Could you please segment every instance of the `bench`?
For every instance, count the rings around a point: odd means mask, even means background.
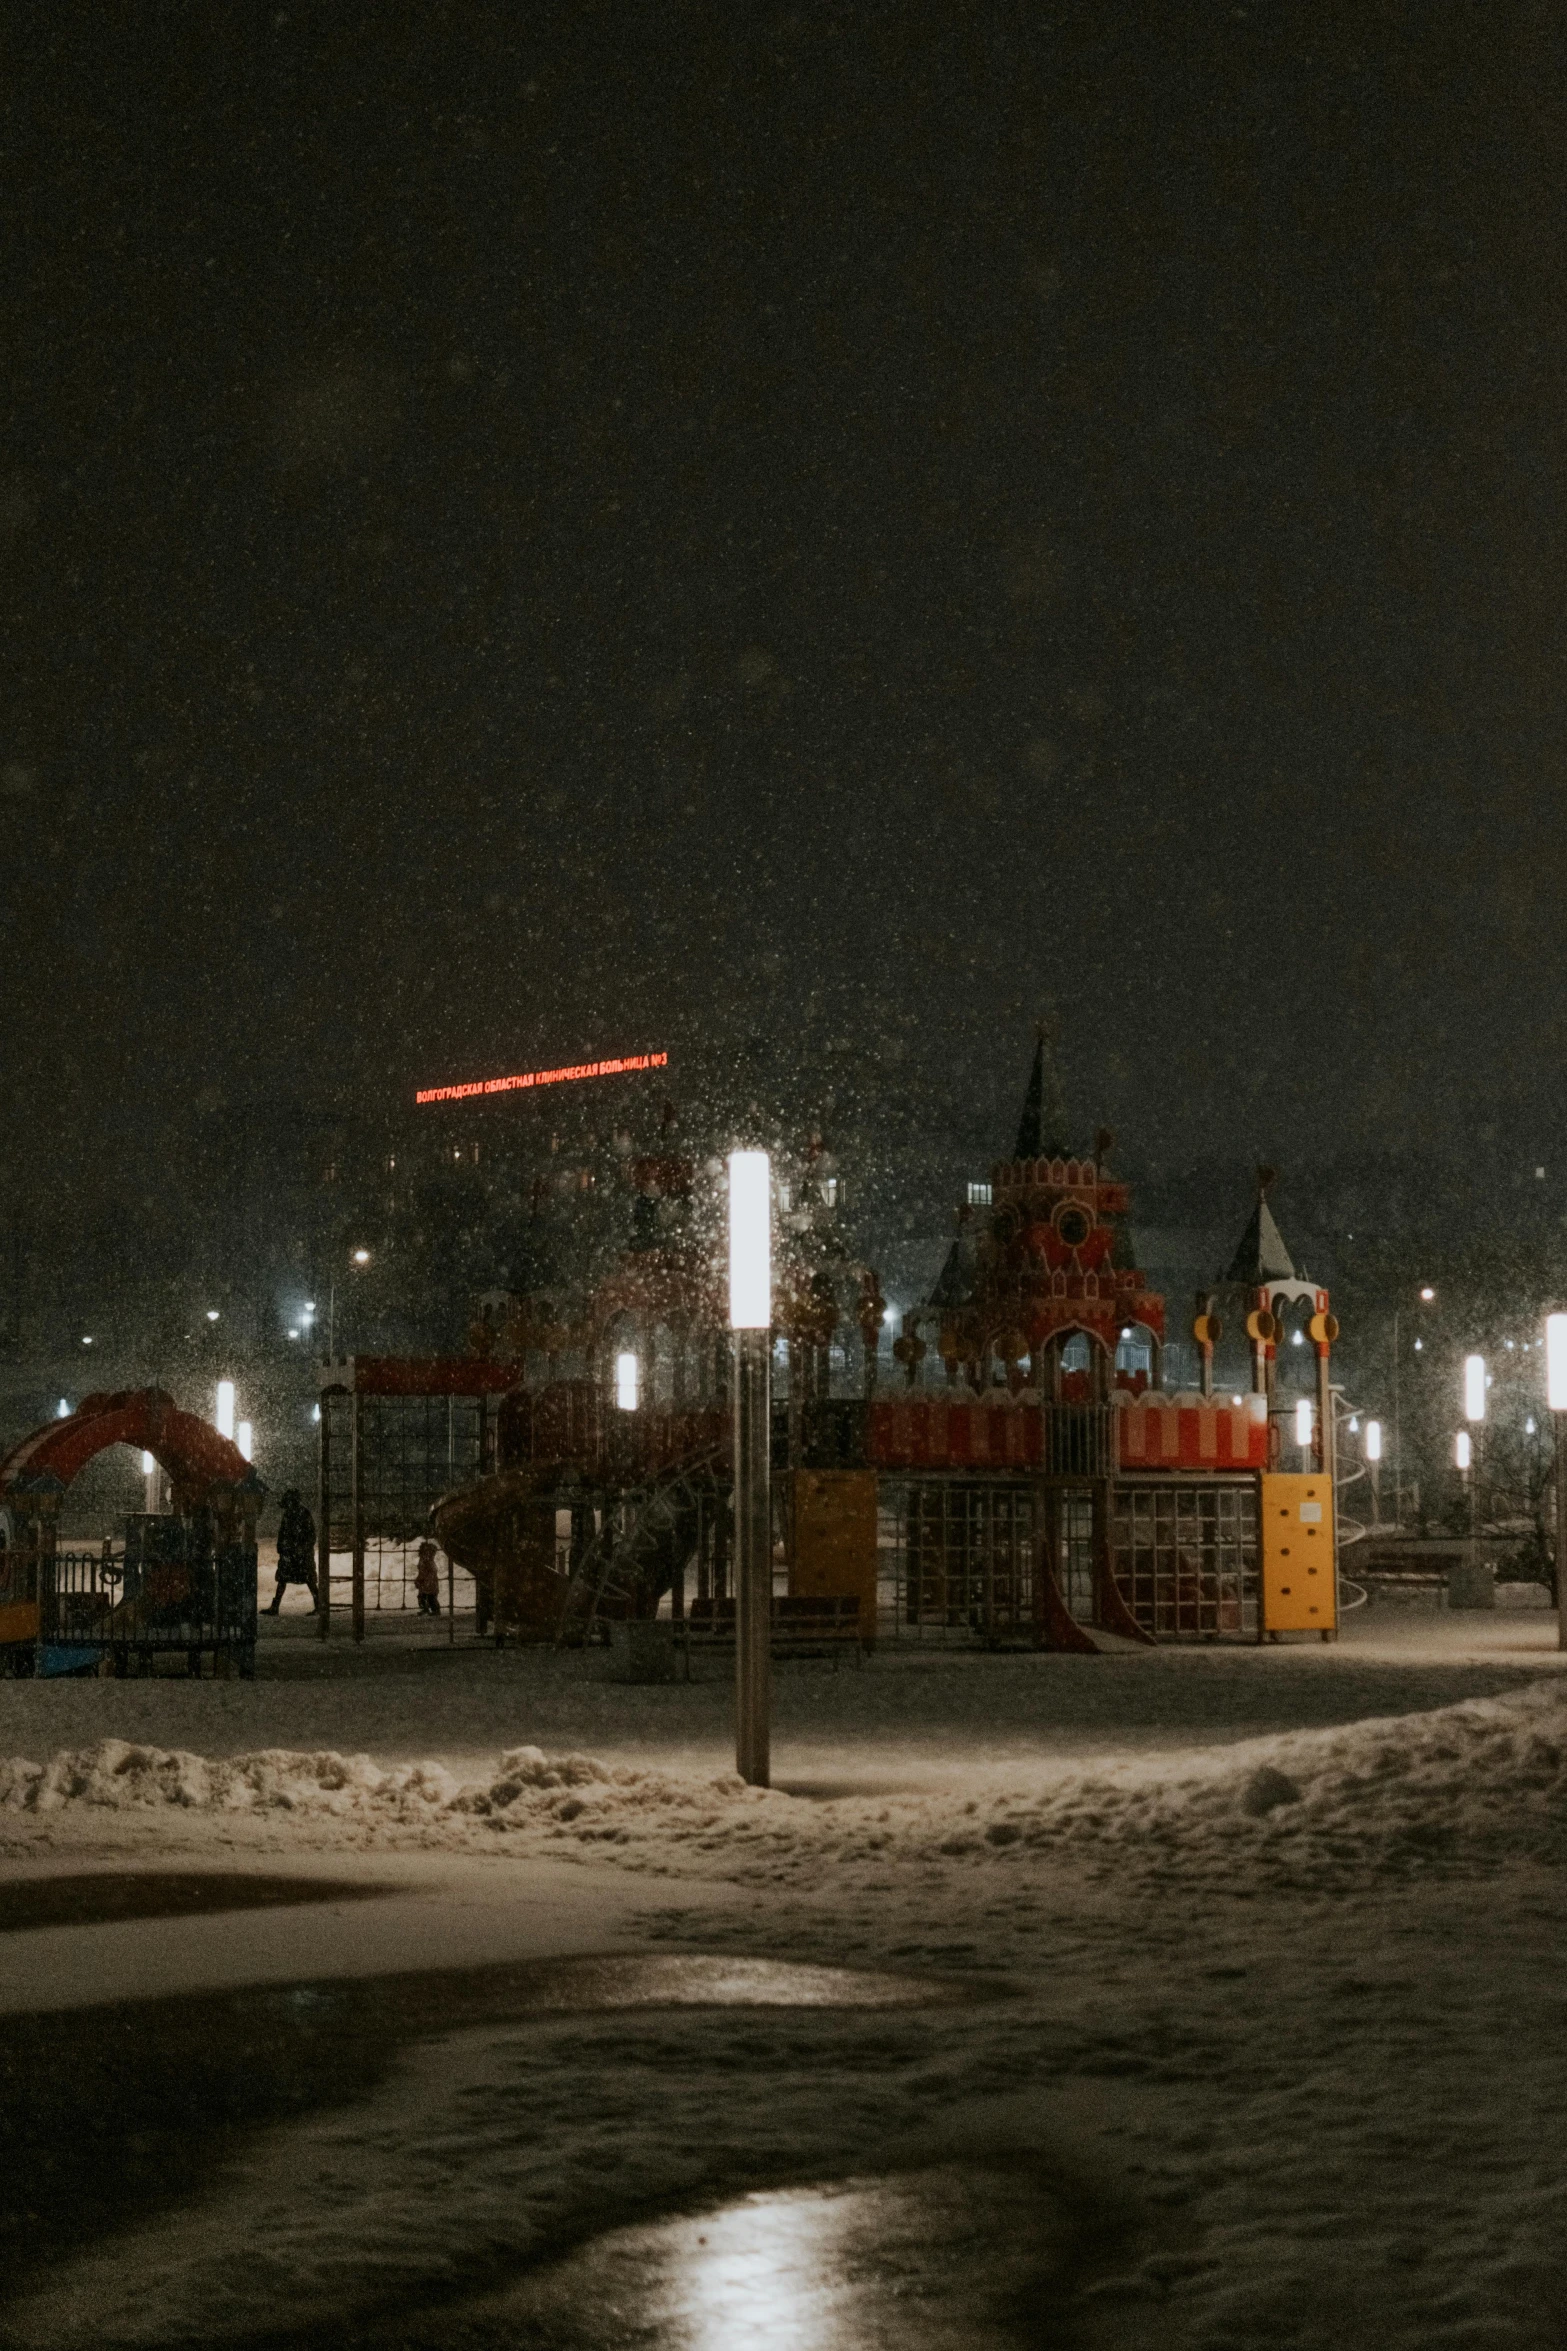
[[[858,1665],[863,1663],[865,1644],[861,1629],[859,1597],[853,1593],[815,1596],[775,1596],[772,1602],[770,1652],[774,1658],[831,1656],[835,1671],[841,1654],[851,1650]],[[735,1642],[735,1601],[731,1599],[698,1598],[689,1603],[685,1617],[675,1621],[674,1638],[684,1657],[688,1680],[692,1649],[733,1650]]]

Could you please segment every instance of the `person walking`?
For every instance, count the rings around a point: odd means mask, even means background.
[[[437,1549],[432,1539],[425,1537],[418,1547],[415,1583],[418,1606],[421,1613],[438,1617],[441,1613],[437,1559]]]
[[[315,1571],[315,1524],[299,1490],[290,1488],[282,1495],[277,1540],[276,1586],[273,1602],[262,1613],[279,1614],[286,1586],[292,1582],[303,1582],[310,1592],[313,1612],[319,1612],[320,1600]]]

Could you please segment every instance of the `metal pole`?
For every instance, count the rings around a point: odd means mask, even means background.
[[[330,1392],[323,1387],[319,1399],[320,1420],[317,1537],[318,1630],[320,1638],[326,1640],[329,1630],[331,1573],[331,1488],[330,1465]]]
[[[1402,1529],[1402,1501],[1404,1486],[1401,1429],[1401,1365],[1400,1342],[1400,1310],[1395,1309],[1393,1325],[1394,1345],[1393,1379],[1394,1395],[1394,1464],[1395,1470],[1394,1525]]]
[[[734,1586],[736,1605],[736,1763],[740,1777],[754,1786],[770,1784],[770,1646],[772,1579],[770,1464],[770,1395],[771,1335],[767,1329],[742,1329],[734,1332]]]
[[[351,1469],[352,1615],[354,1640],[361,1643],[365,1637],[365,1530],[363,1484],[363,1398],[356,1385],[352,1393],[351,1416]]]
[[[1559,1410],[1552,1413],[1555,1434],[1556,1574],[1557,1580],[1558,1644],[1560,1649],[1567,1650],[1567,1411]]]

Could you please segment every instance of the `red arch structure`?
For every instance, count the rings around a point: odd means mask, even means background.
[[[44,1423],[15,1445],[0,1463],[0,1501],[16,1514],[51,1526],[66,1488],[93,1457],[118,1442],[151,1453],[170,1478],[177,1510],[204,1504],[222,1513],[251,1517],[264,1487],[237,1447],[208,1423],[179,1408],[170,1394],[160,1388],[90,1394],[70,1415]]]
[[[70,1414],[37,1427],[0,1460],[0,1670],[31,1671],[35,1645],[47,1671],[51,1640],[90,1658],[94,1647],[114,1656],[116,1672],[127,1670],[132,1650],[178,1641],[187,1648],[195,1672],[203,1648],[239,1655],[241,1672],[249,1672],[255,1637],[255,1521],[263,1484],[237,1447],[159,1388],[91,1394]],[[177,1589],[158,1595],[149,1614],[154,1572],[134,1588],[127,1582],[123,1607],[94,1580],[89,1593],[94,1621],[85,1631],[64,1613],[82,1597],[75,1584],[62,1602],[54,1580],[60,1557],[56,1540],[60,1504],[72,1481],[94,1456],[118,1443],[151,1453],[169,1477],[176,1518],[206,1513],[207,1586],[198,1624],[191,1625],[177,1604],[201,1589],[180,1566]]]

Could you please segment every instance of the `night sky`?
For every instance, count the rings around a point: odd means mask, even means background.
[[[819,1046],[936,1122],[1011,1121],[1036,1012],[1053,1003],[1080,1125],[1107,1116],[1141,1162],[1281,1154],[1305,1189],[1315,1160],[1386,1148],[1546,1157],[1561,1130],[1564,610],[1563,39],[1554,8],[1484,5],[707,7],[80,7],[41,11],[5,77],[4,707],[0,720],[7,1166],[93,1190],[106,1164],[219,1117],[398,1102],[418,1083],[664,1044],[693,1073],[765,1041],[806,1073]],[[170,1195],[203,1180],[195,1143],[169,1156]]]

